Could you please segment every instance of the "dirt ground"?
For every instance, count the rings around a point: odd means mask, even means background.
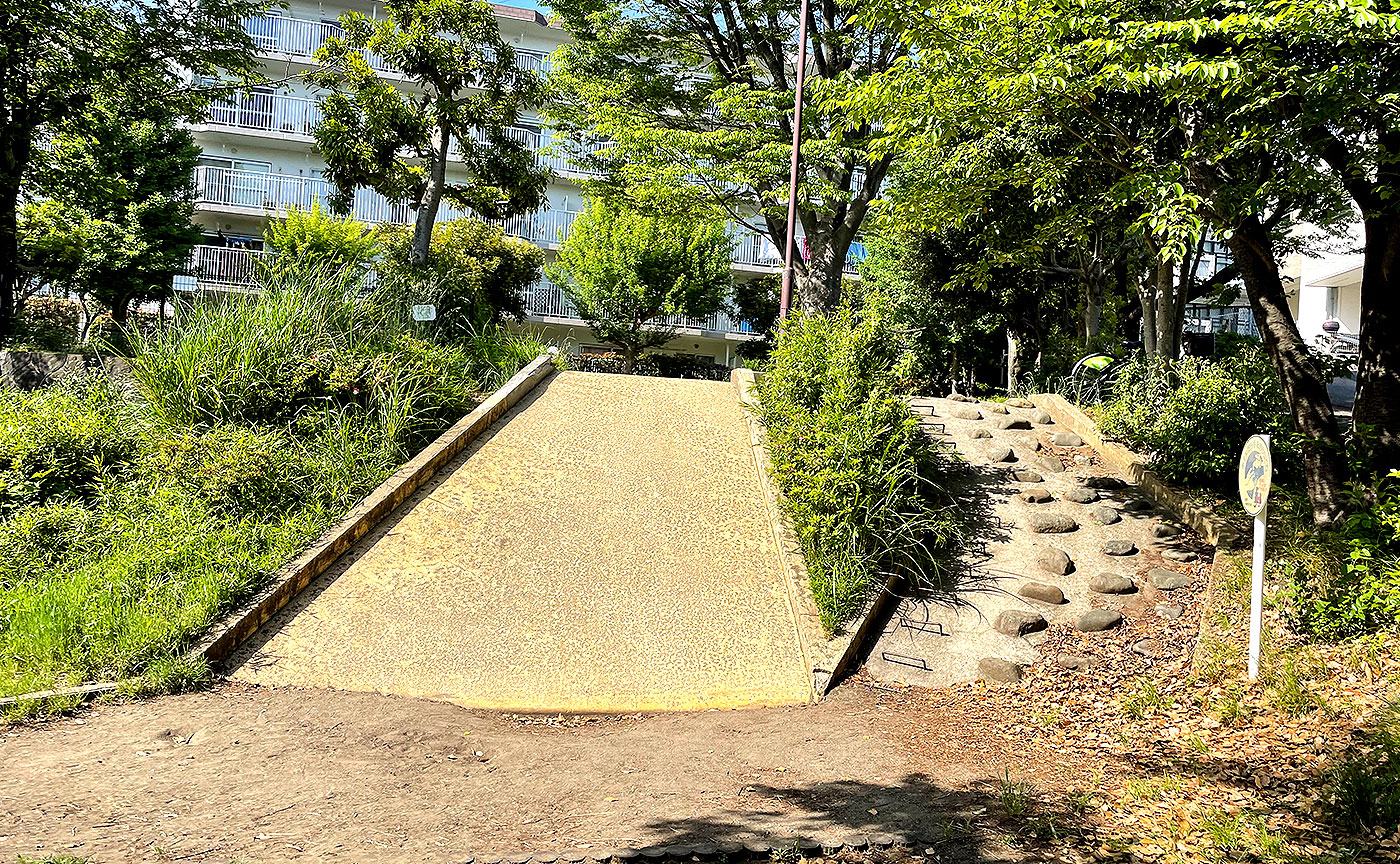
[[[1024,774],[1036,757],[996,740],[979,740],[975,724],[927,724],[897,707],[899,696],[862,683],[848,684],[819,706],[597,718],[526,718],[465,709],[450,704],[370,694],[256,687],[232,682],[206,692],[129,704],[99,705],[73,717],[7,729],[0,736],[0,857],[72,854],[93,860],[444,862],[489,852],[632,846],[705,839],[832,837],[903,830],[937,842],[1005,767]],[[944,850],[953,859],[986,858],[964,838]]]

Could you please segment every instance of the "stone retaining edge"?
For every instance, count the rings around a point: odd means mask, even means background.
[[[450,856],[446,859],[453,864],[579,864],[604,864],[611,861],[620,864],[655,861],[701,861],[772,860],[774,853],[794,852],[803,857],[904,847],[912,848],[935,847],[943,842],[943,838],[919,838],[903,832],[895,834],[879,833],[850,835],[837,839],[820,839],[792,837],[678,844],[662,844],[634,847],[587,849],[566,849],[558,852],[532,851],[481,854],[474,856]]]
[[[554,356],[545,353],[517,372],[509,381],[361,500],[342,520],[280,571],[278,580],[226,618],[214,631],[191,650],[189,656],[202,658],[212,667],[226,659],[238,645],[250,637],[273,615],[329,567],[357,541],[388,516],[414,492],[537,385],[555,371]]]
[[[1185,492],[1172,486],[1147,467],[1139,455],[1120,444],[1105,440],[1092,419],[1079,408],[1058,394],[1036,394],[1029,397],[1036,406],[1050,414],[1055,423],[1075,433],[1098,452],[1102,459],[1113,468],[1127,475],[1158,505],[1174,518],[1188,526],[1217,548],[1232,549],[1242,545],[1242,538],[1237,529],[1208,508],[1195,503]]]
[[[873,622],[894,592],[895,580],[890,581],[868,607],[856,625],[835,636],[828,637],[820,619],[800,543],[781,505],[784,496],[770,477],[771,461],[766,444],[764,427],[755,412],[759,400],[753,390],[758,376],[753,370],[740,368],[733,371],[731,378],[745,413],[749,428],[751,444],[779,557],[805,661],[811,670],[813,701],[820,701],[855,660]]]

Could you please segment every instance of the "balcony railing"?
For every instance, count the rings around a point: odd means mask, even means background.
[[[342,35],[343,30],[337,22],[311,20],[279,15],[256,15],[245,20],[245,29],[260,52],[281,54],[310,60],[328,39]],[[515,49],[516,65],[525,70],[540,73],[549,72],[548,55],[542,52]],[[370,52],[365,52],[366,61],[371,68],[383,72],[398,71],[383,58]]]
[[[267,131],[311,137],[322,116],[320,104],[317,100],[280,93],[244,92],[233,94],[211,105],[207,125],[253,130]]]
[[[205,246],[196,246],[192,252],[189,268],[198,288],[213,290],[246,290],[255,286],[258,263],[270,255],[266,252],[248,249]],[[575,306],[560,288],[547,280],[541,280],[525,289],[524,306],[527,314],[539,318],[546,318],[580,324],[584,323]],[[657,323],[711,333],[734,333],[751,334],[755,332],[749,324],[735,320],[724,310],[704,318],[670,316]]]
[[[265,173],[201,165],[195,171],[196,203],[266,213],[283,214],[290,207],[310,209],[314,201],[327,202],[335,187],[323,179]],[[570,235],[577,213],[569,210],[549,210],[502,220],[487,220],[499,226],[507,235],[548,247],[556,246]],[[360,189],[354,194],[350,215],[358,221],[369,223],[412,224],[416,212],[409,203],[391,201],[367,189]],[[741,235],[731,258],[738,265],[769,269],[781,268],[781,259],[776,248],[763,235],[737,228]],[[443,203],[437,217],[444,221],[472,216],[466,210]],[[855,272],[857,258],[862,256],[858,244],[847,261],[846,272]]]

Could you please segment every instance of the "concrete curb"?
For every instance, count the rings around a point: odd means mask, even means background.
[[[893,847],[917,848],[923,845],[937,845],[942,840],[930,838],[923,844],[913,836],[902,832],[897,834],[882,833],[849,835],[839,838],[777,837],[728,841],[699,842],[616,848],[570,849],[559,851],[520,851],[447,858],[451,864],[566,864],[604,864],[611,861],[626,864],[641,861],[706,861],[771,860],[775,853],[793,852],[802,857],[829,856],[841,853],[889,849]]]
[[[1139,455],[1118,443],[1105,440],[1092,419],[1079,408],[1058,394],[1037,394],[1030,397],[1037,407],[1049,413],[1056,424],[1075,433],[1098,452],[1103,460],[1116,470],[1127,475],[1159,506],[1177,520],[1185,524],[1217,548],[1226,549],[1239,548],[1244,541],[1237,529],[1208,508],[1194,503],[1186,493],[1168,484],[1147,467]]]
[[[819,701],[855,660],[873,622],[896,587],[892,579],[872,601],[855,625],[834,636],[828,636],[820,619],[800,543],[782,508],[783,494],[772,481],[764,428],[755,411],[758,401],[754,388],[757,382],[757,374],[751,369],[735,369],[731,376],[749,425],[751,443],[782,570],[786,575],[786,581],[802,651],[812,675],[813,701]]]
[[[553,355],[541,355],[521,370],[472,412],[455,424],[363,499],[336,525],[280,571],[276,580],[224,620],[190,652],[190,656],[203,658],[212,667],[226,659],[236,647],[255,633],[259,627],[329,567],[357,541],[390,514],[414,492],[555,369]]]

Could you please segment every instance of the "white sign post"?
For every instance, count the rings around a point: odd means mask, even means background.
[[[1249,438],[1242,450],[1239,465],[1239,495],[1245,511],[1254,517],[1254,527],[1251,596],[1248,655],[1248,676],[1252,681],[1258,677],[1262,627],[1263,581],[1264,571],[1267,503],[1272,477],[1272,464],[1269,435],[1256,435]]]
[[[435,305],[429,304],[412,305],[411,311],[412,319],[417,322],[435,321],[437,316],[437,311]]]

